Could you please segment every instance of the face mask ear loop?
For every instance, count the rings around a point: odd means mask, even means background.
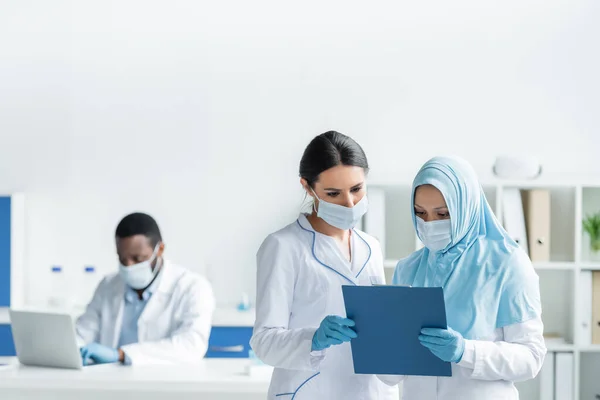
[[[320,199],[316,194],[316,193],[313,189],[313,188],[309,186],[309,187],[311,191],[314,195],[316,199],[320,201]],[[316,207],[316,203],[313,199],[313,209],[315,213],[318,213],[318,211]]]
[[[151,264],[154,260],[158,258],[157,255],[160,248],[160,242],[158,242],[149,261],[151,266]],[[157,260],[157,264],[154,269],[157,269],[158,265],[158,261]]]

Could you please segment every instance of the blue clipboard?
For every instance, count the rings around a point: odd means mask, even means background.
[[[443,288],[424,288],[401,286],[342,286],[347,317],[354,320],[357,338],[351,340],[351,348],[355,374],[409,375],[422,376],[452,376],[451,364],[443,361],[434,355],[418,341],[421,328],[427,327],[447,329],[447,326]]]

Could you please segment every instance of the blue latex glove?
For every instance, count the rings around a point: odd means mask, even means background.
[[[457,363],[461,361],[465,347],[465,341],[461,334],[455,331],[450,328],[446,329],[430,328],[423,328],[419,336],[419,340],[423,346],[427,347],[433,354],[442,360],[448,362]]]
[[[119,353],[117,349],[115,349],[95,343],[91,343],[79,349],[84,365],[90,365],[90,360],[97,364],[115,363],[119,361]]]
[[[312,350],[317,351],[325,349],[333,345],[338,345],[357,337],[356,332],[350,328],[355,325],[354,321],[342,317],[330,315],[324,318],[314,335],[312,341]]]

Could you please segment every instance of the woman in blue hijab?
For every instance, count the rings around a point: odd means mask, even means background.
[[[442,360],[452,363],[452,377],[379,376],[381,380],[391,385],[404,381],[403,387],[404,399],[448,399],[474,400],[489,399],[519,399],[514,382],[533,379],[541,368],[546,352],[544,341],[538,278],[528,257],[503,229],[490,208],[473,169],[466,161],[456,157],[435,157],[423,165],[414,180],[412,193],[413,223],[418,236],[425,246],[398,263],[393,280],[395,285],[410,285],[414,287],[443,287],[449,329],[423,329],[419,337],[420,343]]]

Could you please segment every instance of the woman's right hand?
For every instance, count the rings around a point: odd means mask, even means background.
[[[338,345],[357,337],[356,332],[350,328],[355,325],[354,321],[338,316],[331,315],[324,318],[314,335],[312,341],[312,351],[316,351],[323,350],[333,345]]]

